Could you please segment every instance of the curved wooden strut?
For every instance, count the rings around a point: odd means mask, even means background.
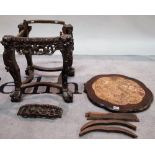
[[[82,136],[88,133],[95,131],[105,132],[109,132],[122,133],[129,136],[133,138],[137,138],[137,135],[130,131],[126,129],[118,127],[107,127],[99,125],[96,125],[96,126],[85,128],[87,129],[82,130],[79,134],[79,136]]]
[[[136,126],[131,124],[132,123],[124,122],[126,121],[112,120],[96,120],[94,121],[90,121],[82,126],[81,129],[81,131],[89,127],[99,125],[120,125],[128,128],[134,130],[136,130]]]

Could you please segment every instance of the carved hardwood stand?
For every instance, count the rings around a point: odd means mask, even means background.
[[[73,36],[72,31],[73,33],[73,27],[69,24],[64,24],[66,23],[62,21],[50,20],[24,20],[24,22],[23,23],[18,25],[19,30],[19,34],[16,36],[4,36],[2,40],[2,44],[4,47],[4,51],[3,55],[4,63],[6,67],[6,70],[10,73],[14,80],[15,86],[15,90],[11,93],[10,97],[12,102],[17,102],[21,101],[22,91],[27,88],[35,86],[48,86],[57,88],[61,90],[63,98],[65,102],[72,102],[73,100],[73,96],[72,92],[68,89],[68,76],[74,76],[74,68],[72,68],[73,58],[73,53],[74,47]],[[41,38],[29,38],[29,34],[32,28],[33,27],[29,24],[33,24],[34,23],[42,23],[61,24],[62,26],[62,32],[60,32],[60,36],[59,37]],[[53,54],[57,49],[61,52],[63,59],[63,66],[61,67],[51,68],[47,68],[41,67],[34,65],[32,59],[32,55],[37,54],[35,55]],[[61,73],[59,77],[58,76],[58,81],[57,83],[47,82],[30,82],[33,80],[34,76],[34,70],[44,71],[49,72],[61,71]],[[15,55],[15,51],[16,51],[20,54],[24,54],[27,61],[27,67],[25,71],[25,72],[27,76],[26,80],[22,82],[21,80],[21,76],[19,67],[16,61]]]

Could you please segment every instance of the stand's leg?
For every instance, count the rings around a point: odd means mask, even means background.
[[[32,60],[32,56],[30,52],[31,51],[25,51],[23,52],[26,58],[27,62],[27,67],[25,71],[26,76],[27,75],[30,75],[33,71],[33,69],[32,64],[33,66]],[[32,28],[32,26],[29,26],[27,21],[25,20],[24,19],[23,23],[18,25],[19,33],[24,30],[24,34],[23,32],[22,36],[19,37],[28,37],[30,32]]]
[[[69,70],[67,55],[67,51],[61,51],[63,58],[63,62],[62,77],[62,92],[63,98],[65,102],[69,103],[73,102],[73,96],[72,92],[68,90],[68,80],[67,82],[68,74],[68,68]]]
[[[70,50],[68,50],[68,52],[67,56],[69,69],[68,70],[68,76],[74,76],[75,74],[75,70],[72,66],[73,62],[73,52],[72,48],[74,47],[70,47],[69,46]],[[73,46],[72,44],[71,46]]]
[[[67,25],[65,24],[62,29],[62,30],[64,34],[68,34],[72,36],[72,37],[68,45],[67,46],[68,50],[67,48],[68,55],[67,53],[68,65],[69,69],[68,67],[68,74],[67,72],[68,76],[74,76],[75,72],[74,68],[72,67],[73,61],[73,53],[74,47],[73,32],[73,26],[70,24]]]
[[[21,81],[20,70],[15,58],[15,50],[11,47],[7,46],[4,51],[3,56],[4,63],[6,67],[6,70],[9,71],[9,72],[13,78],[14,80],[15,86],[15,90],[11,93],[10,98],[11,96],[11,101],[13,102],[17,102],[21,100],[22,93],[21,92]]]
[[[30,73],[34,70],[33,67],[32,56],[30,52],[25,52],[25,57],[27,61],[27,67],[25,71],[26,75],[30,75]]]

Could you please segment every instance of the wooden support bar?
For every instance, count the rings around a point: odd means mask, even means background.
[[[121,120],[130,121],[139,122],[139,121],[138,117],[134,114],[128,113],[101,113],[93,112],[89,112],[84,115],[87,117],[87,120],[109,120],[107,119],[116,120]]]
[[[33,65],[33,68],[36,70],[48,72],[51,72],[62,71],[62,67],[58,67],[52,68],[42,67],[35,65]]]
[[[53,24],[60,24],[64,25],[66,23],[64,21],[54,20],[27,20],[29,21],[25,21],[30,24],[37,23],[43,23],[41,24],[45,23],[46,25],[46,23]]]
[[[33,83],[24,84],[20,87],[23,89],[28,88],[36,86],[48,86],[60,89],[62,89],[62,85],[56,83],[48,82],[31,82]]]

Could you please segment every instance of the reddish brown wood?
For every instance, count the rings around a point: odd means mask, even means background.
[[[109,127],[100,125],[96,125],[96,126],[85,128],[87,129],[82,130],[79,134],[79,136],[82,136],[91,132],[97,131],[104,132],[109,132],[122,133],[129,136],[133,138],[137,138],[137,135],[130,131],[126,129],[118,127]]]
[[[81,129],[81,131],[89,127],[99,125],[118,125],[126,127],[133,130],[136,130],[136,126],[132,124],[125,121],[115,120],[96,120],[94,121],[90,121],[82,126]]]
[[[138,117],[134,114],[128,113],[103,113],[93,112],[89,112],[84,115],[87,117],[87,120],[122,120],[126,121],[139,122],[139,121]]]
[[[93,104],[99,107],[104,108],[105,108],[110,111],[115,112],[140,112],[145,110],[150,107],[151,104],[153,100],[153,95],[151,91],[141,82],[139,80],[122,75],[116,74],[109,74],[105,75],[98,75],[90,79],[85,85],[85,92],[86,92],[88,97]],[[116,105],[105,100],[103,100],[99,98],[95,95],[94,90],[92,88],[92,84],[98,79],[102,77],[110,77],[113,76],[119,76],[127,79],[132,80],[138,84],[143,88],[145,92],[145,96],[144,96],[142,101],[137,104],[118,105]]]
[[[63,68],[61,67],[50,68],[37,66],[38,65],[33,65],[33,68],[36,70],[40,71],[51,72],[62,71]]]

